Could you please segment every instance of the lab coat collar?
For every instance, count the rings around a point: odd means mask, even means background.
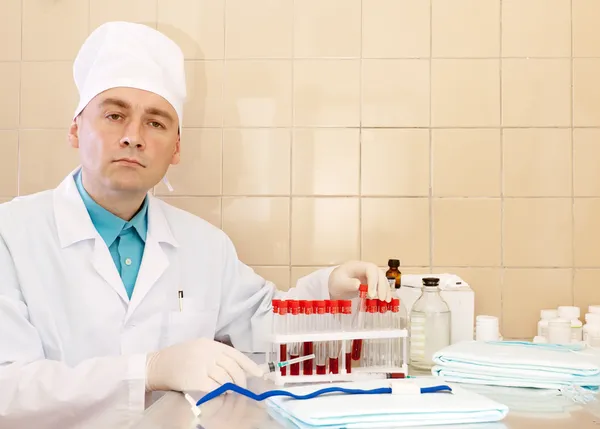
[[[71,172],[53,192],[53,200],[55,220],[61,247],[65,248],[82,240],[101,238],[93,224],[75,183],[74,174],[80,171],[80,167]],[[148,227],[147,240],[153,239],[158,242],[166,243],[174,247],[180,247],[172,232],[159,201],[149,193],[148,198]]]

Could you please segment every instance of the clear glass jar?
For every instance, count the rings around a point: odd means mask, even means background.
[[[410,313],[410,363],[414,368],[427,370],[433,367],[432,357],[436,352],[450,344],[451,338],[451,315],[449,307],[440,294],[438,277],[423,278],[423,287],[420,296],[414,304]]]

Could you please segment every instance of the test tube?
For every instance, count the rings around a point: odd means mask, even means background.
[[[279,305],[279,322],[277,325],[277,334],[287,334],[288,332],[287,328],[288,314],[288,301],[281,301]],[[279,345],[279,361],[283,361],[287,360],[287,344],[283,343]],[[287,368],[285,367],[280,368],[281,375],[285,376],[287,372]]]
[[[364,329],[364,319],[366,314],[367,308],[366,304],[368,288],[368,285],[362,283],[359,287],[359,304],[357,313],[356,318],[355,329],[360,330]],[[352,360],[360,360],[362,353],[362,339],[354,339],[352,346]]]
[[[389,355],[391,358],[390,366],[395,367],[400,367],[403,363],[402,346],[403,338],[396,338],[391,341]],[[400,300],[398,298],[394,298],[391,302],[391,325],[392,329],[402,329],[402,322],[399,311]]]
[[[361,367],[374,366],[376,361],[377,353],[377,343],[374,342],[377,340],[365,340],[364,342],[361,359]],[[365,328],[369,330],[374,329],[377,312],[377,300],[373,299],[367,299],[367,311],[364,324]]]
[[[272,306],[273,312],[272,310],[271,329],[271,333],[274,337],[278,332],[277,327],[279,323],[279,308],[281,301],[280,299],[272,299]],[[271,353],[275,356],[277,355],[278,347],[274,342],[271,348]]]
[[[390,329],[390,323],[389,316],[392,314],[388,312],[388,303],[385,301],[379,301],[378,304],[379,311],[378,324],[378,330],[386,330]],[[379,340],[379,346],[378,365],[386,366],[390,366],[389,363],[390,356],[389,349],[391,343],[389,339],[383,338]]]
[[[342,331],[350,331],[352,323],[352,317],[351,313],[352,309],[352,300],[345,300],[341,302],[342,306],[341,317]],[[352,364],[352,352],[350,346],[345,351],[345,364],[346,372],[351,374]],[[348,345],[347,341],[345,345]]]
[[[330,341],[328,346],[329,350],[329,372],[333,374],[339,374],[339,341],[337,340]],[[335,300],[332,300],[330,306],[329,326],[330,326],[329,330],[332,332],[339,332],[339,301]]]
[[[314,301],[307,301],[305,304],[305,326],[306,332],[314,332],[314,309],[313,305]],[[312,375],[313,371],[313,360],[307,360],[303,362],[303,375]],[[313,354],[313,342],[303,342],[303,355],[305,356]]]
[[[288,326],[290,334],[298,334],[299,332],[298,322],[299,310],[299,301],[293,300],[288,303],[291,307],[291,314],[288,314],[289,326]],[[300,342],[294,342],[290,345],[290,349],[289,353],[290,359],[295,359],[299,357],[300,353]],[[295,376],[299,376],[299,363],[295,363],[290,366],[290,375]]]
[[[316,343],[316,373],[319,375],[326,375],[327,353],[327,343],[323,341]],[[316,331],[326,331],[325,307],[326,305],[325,301],[319,301],[318,304],[316,319],[317,317],[317,322]]]

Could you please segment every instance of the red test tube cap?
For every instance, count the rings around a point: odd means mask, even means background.
[[[360,284],[359,288],[359,292],[367,292],[368,290],[368,285],[366,284]]]

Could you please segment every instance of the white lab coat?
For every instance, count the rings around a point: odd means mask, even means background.
[[[327,282],[331,269],[320,270],[300,280],[295,288],[284,294],[240,261],[232,243],[225,233],[201,219],[151,196],[148,211],[148,232],[142,264],[130,302],[107,247],[90,219],[71,174],[56,189],[16,199],[0,206],[0,428],[22,428],[123,427],[143,411],[145,402],[145,353],[196,337],[227,338],[241,351],[264,351],[264,336],[270,329],[270,304],[273,297],[328,299]],[[183,312],[179,311],[178,290],[184,291]]]

